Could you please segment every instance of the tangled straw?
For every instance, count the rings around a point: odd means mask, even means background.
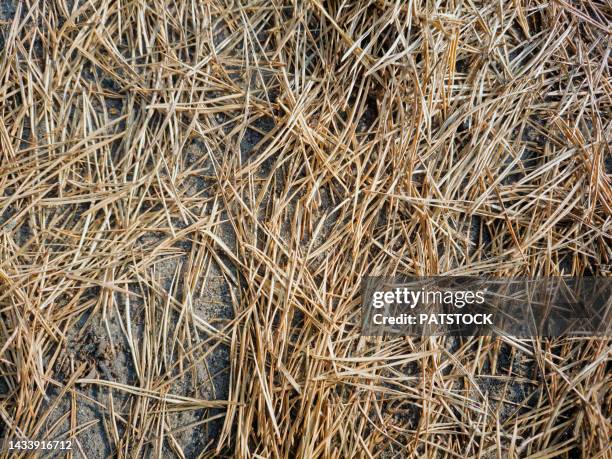
[[[359,287],[363,275],[610,275],[611,255],[611,121],[610,28],[612,10],[609,1],[462,0],[330,1],[27,0],[3,2],[0,65],[0,398],[0,457],[27,457],[28,451],[7,451],[9,439],[72,439],[74,456],[91,457],[336,457],[607,457],[610,453],[610,343],[605,339],[516,340],[509,338],[374,339],[359,336]]]

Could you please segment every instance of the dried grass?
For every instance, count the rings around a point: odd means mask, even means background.
[[[99,440],[117,457],[213,456],[260,457],[610,457],[610,341],[603,339],[515,340],[507,338],[367,339],[359,336],[359,279],[367,274],[609,275],[611,259],[611,122],[610,27],[612,7],[609,1],[456,1],[287,2],[91,0],[84,2],[26,0],[12,3],[16,10],[3,18],[0,63],[0,429],[6,438],[0,456],[6,458],[8,439],[74,439],[73,455],[96,457],[82,433],[100,428]],[[127,357],[128,374],[112,375],[76,350],[90,324],[102,324],[112,343],[92,359]],[[214,275],[226,286],[232,307],[230,320],[213,320],[196,307]],[[180,432],[220,422],[198,452],[181,443]],[[229,382],[227,397],[199,390],[216,378]],[[101,419],[83,422],[78,407],[87,402],[100,409]],[[207,367],[224,347],[230,355],[225,373]],[[178,426],[172,416],[196,412],[191,422]],[[116,327],[126,346],[112,341]]]

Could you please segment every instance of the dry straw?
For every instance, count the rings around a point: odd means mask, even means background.
[[[28,451],[7,451],[9,439],[72,439],[71,457],[206,457],[218,455],[279,458],[426,457],[610,457],[610,342],[602,339],[367,339],[359,336],[359,281],[365,274],[609,275],[611,259],[611,121],[610,29],[612,7],[609,1],[456,0],[298,1],[27,0],[1,2],[0,119],[0,433],[5,437],[0,456],[31,457]],[[87,418],[84,405],[98,414]]]

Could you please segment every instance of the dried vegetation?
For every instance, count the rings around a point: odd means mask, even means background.
[[[359,279],[367,274],[609,275],[611,259],[611,122],[610,27],[612,12],[610,1],[455,0],[299,1],[26,0],[2,3],[0,84],[0,432],[8,439],[73,439],[75,457],[186,457],[224,455],[243,457],[610,457],[610,341],[603,339],[524,340],[479,338],[381,339],[359,337]],[[98,415],[87,417],[80,408],[87,405]]]

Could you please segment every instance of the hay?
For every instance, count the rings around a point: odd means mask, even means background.
[[[602,339],[523,340],[478,338],[368,339],[359,336],[359,279],[368,274],[609,275],[611,260],[610,116],[611,112],[610,37],[611,8],[608,1],[501,1],[241,2],[95,0],[80,2],[26,0],[4,3],[0,65],[0,425],[5,438],[0,455],[6,458],[8,439],[73,439],[75,455],[137,457],[229,455],[244,457],[607,457],[610,453],[610,342]],[[79,408],[87,404],[100,415],[85,422]]]

